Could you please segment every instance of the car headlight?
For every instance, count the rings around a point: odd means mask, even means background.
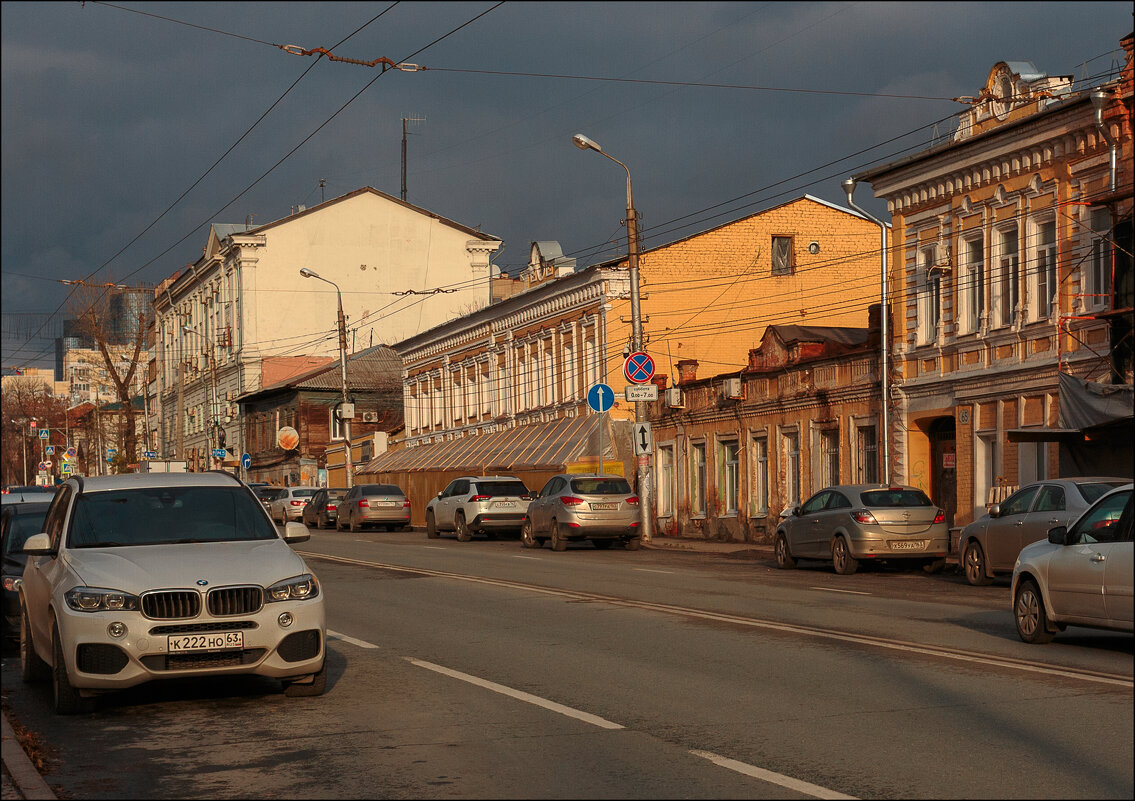
[[[88,612],[117,611],[137,611],[140,607],[140,602],[137,596],[111,589],[94,588],[79,586],[68,590],[64,595],[67,605],[75,611]]]
[[[312,574],[305,574],[300,576],[279,582],[267,588],[266,593],[266,602],[278,602],[292,600],[305,600],[317,597],[319,593],[319,587],[318,582]]]

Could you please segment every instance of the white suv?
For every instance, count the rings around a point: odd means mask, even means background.
[[[320,695],[325,689],[325,615],[320,583],[289,544],[310,538],[303,524],[287,522],[282,538],[253,492],[227,472],[137,474],[70,479],[58,489],[44,523],[45,532],[31,536],[23,546],[28,558],[20,586],[20,654],[23,681],[53,680],[55,710],[62,715],[92,710],[97,693],[131,687],[154,679],[254,673],[283,680],[287,695]]]
[[[512,476],[468,476],[455,479],[428,502],[425,513],[427,536],[436,539],[441,531],[454,531],[459,541],[471,541],[473,533],[483,533],[490,537],[500,532],[519,532],[523,524],[531,498],[531,493],[520,479]]]

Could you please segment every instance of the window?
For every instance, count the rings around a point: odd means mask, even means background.
[[[1037,494],[1038,488],[1034,486],[1019,491],[1011,496],[1004,502],[1000,506],[1000,517],[1005,517],[1015,515],[1024,514],[1028,512],[1034,497]]]
[[[821,474],[824,487],[828,487],[840,484],[839,457],[839,432],[837,428],[820,432],[821,456]]]
[[[1020,442],[1018,446],[1018,481],[1021,485],[1048,478],[1047,463],[1047,442]]]
[[[727,514],[735,515],[738,511],[739,485],[739,445],[737,440],[721,441],[721,492],[724,509]]]
[[[1046,511],[1064,511],[1066,508],[1065,492],[1063,488],[1053,485],[1045,485],[1041,490],[1033,511],[1041,512]]]
[[[920,261],[919,275],[920,281],[918,300],[918,336],[920,345],[936,341],[941,305],[941,285],[940,276],[936,271],[932,272],[935,262],[936,247],[929,247],[922,250],[919,257]]]
[[[868,484],[879,483],[878,474],[878,446],[877,431],[874,425],[862,426],[857,429],[858,482]]]
[[[752,450],[753,456],[753,502],[755,516],[766,516],[768,512],[769,486],[768,441],[764,436],[754,438]]]
[[[793,238],[786,236],[772,236],[772,275],[791,275],[794,270]]]
[[[1108,209],[1093,209],[1090,218],[1092,232],[1090,277],[1087,286],[1083,291],[1088,294],[1087,305],[1091,307],[1108,306],[1111,292],[1113,255],[1111,237],[1111,219]]]
[[[705,443],[695,443],[691,445],[690,458],[690,508],[691,514],[704,516],[706,512],[706,448]]]
[[[981,326],[985,300],[985,278],[983,244],[981,238],[968,239],[964,244],[966,269],[963,288],[965,296],[964,308],[965,312],[964,320],[967,332],[976,332]]]
[[[1011,325],[1015,318],[1015,312],[1019,299],[1018,227],[1015,225],[998,230],[998,325],[1003,326]]]
[[[565,342],[563,350],[563,383],[564,399],[570,401],[575,400],[577,394],[576,377],[576,366],[574,358],[574,348],[571,342]]]
[[[658,496],[657,503],[659,516],[666,517],[673,515],[673,483],[675,478],[674,473],[674,449],[672,445],[668,445],[659,447],[658,486]]]
[[[1057,288],[1056,239],[1056,226],[1054,221],[1040,223],[1037,228],[1037,243],[1035,273],[1037,285],[1037,311],[1038,319],[1043,319],[1052,315]]]
[[[788,504],[800,503],[800,455],[799,434],[795,431],[782,433],[782,447],[784,458],[785,474],[784,478],[785,500]]]
[[[343,440],[345,436],[343,422],[338,413],[339,405],[337,404],[329,408],[330,430],[331,440]]]
[[[597,383],[599,378],[598,359],[595,342],[594,338],[588,338],[584,344],[585,370],[586,379],[585,386],[590,387]]]

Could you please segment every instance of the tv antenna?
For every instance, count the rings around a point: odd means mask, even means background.
[[[407,122],[425,122],[425,117],[420,117],[416,115],[402,118],[401,167],[401,201],[407,201]]]

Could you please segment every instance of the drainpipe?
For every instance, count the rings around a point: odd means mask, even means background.
[[[854,203],[853,194],[857,181],[853,178],[849,178],[841,183],[847,195],[848,206],[880,227],[881,243],[881,332],[880,370],[881,378],[881,423],[883,431],[883,477],[887,484],[891,484],[890,451],[891,434],[889,420],[889,324],[888,273],[888,254],[887,225]]]
[[[1112,137],[1103,120],[1103,111],[1110,96],[1106,91],[1096,90],[1090,95],[1095,112],[1095,125],[1109,147],[1109,192],[1114,193],[1117,188],[1118,154],[1118,141]]]

